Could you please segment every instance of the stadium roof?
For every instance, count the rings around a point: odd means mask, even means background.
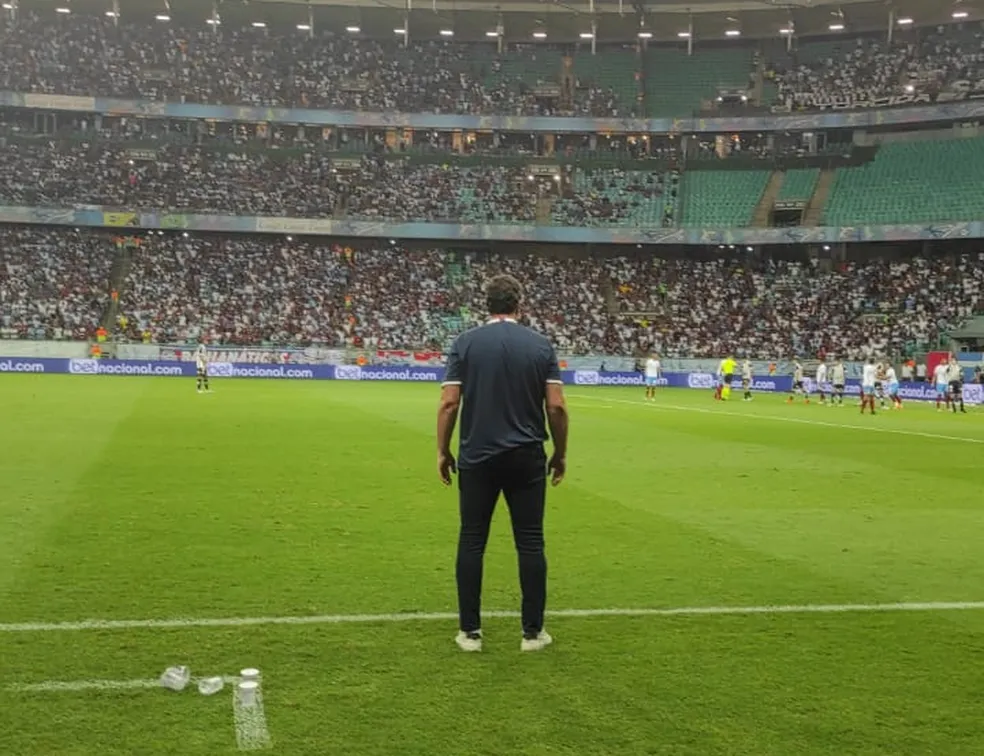
[[[585,44],[595,22],[598,43],[635,41],[641,29],[658,41],[686,42],[685,33],[692,31],[695,42],[780,38],[791,25],[797,36],[846,36],[867,32],[886,32],[892,15],[895,34],[907,34],[920,27],[946,23],[979,23],[984,17],[984,0],[933,3],[926,0],[896,0],[890,3],[867,0],[802,0],[787,3],[776,0],[651,0],[643,2],[628,0],[248,0],[225,0],[217,4],[223,25],[263,24],[269,28],[302,29],[312,22],[315,29],[380,38],[395,37],[395,30],[404,28],[408,14],[411,39],[493,40],[500,21],[504,40],[511,42],[578,42]],[[158,15],[183,24],[205,24],[212,12],[210,0],[119,0],[120,18],[167,23],[155,20]],[[74,13],[103,14],[112,12],[113,0],[20,0],[21,10],[36,9],[54,15],[56,7],[67,8]],[[536,41],[534,31],[547,35]]]

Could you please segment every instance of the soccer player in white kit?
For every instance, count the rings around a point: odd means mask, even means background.
[[[935,386],[937,396],[936,401],[937,412],[941,411],[941,402],[945,402],[948,409],[950,405],[950,400],[948,388],[948,366],[945,361],[941,361],[933,370],[933,382]]]
[[[831,379],[833,392],[831,396],[830,406],[834,406],[834,398],[836,397],[839,406],[843,406],[843,401],[846,381],[845,368],[842,360],[838,360],[831,369]]]
[[[957,404],[959,401],[961,413],[966,413],[963,398],[963,376],[962,369],[956,357],[951,355],[947,369],[948,387],[948,393],[951,409],[954,414],[957,410]]]
[[[865,406],[870,406],[870,411],[871,415],[875,415],[875,385],[877,378],[877,369],[870,357],[863,366],[862,377],[862,393],[861,414],[864,414]]]
[[[815,377],[816,389],[819,394],[819,400],[821,405],[826,404],[826,388],[827,384],[828,368],[825,361],[821,360],[817,368]]]
[[[747,358],[742,361],[742,385],[744,393],[744,401],[749,401],[752,399],[751,388],[753,377],[752,366],[749,360]]]
[[[893,405],[893,409],[898,410],[902,410],[902,403],[899,394],[900,386],[896,371],[892,365],[888,365],[885,369],[885,382],[887,393]]]
[[[210,392],[208,372],[208,360],[206,348],[204,344],[200,343],[195,353],[197,381],[197,392],[202,394],[204,386],[204,392]]]
[[[661,364],[657,354],[653,353],[647,360],[645,364],[646,398],[650,400],[655,400],[655,390],[661,376]]]

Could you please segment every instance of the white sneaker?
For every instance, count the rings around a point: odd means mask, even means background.
[[[553,640],[551,636],[545,631],[541,630],[535,637],[528,637],[524,635],[521,644],[521,651],[525,652],[536,651],[541,651],[551,644]]]
[[[469,632],[459,631],[455,639],[456,643],[461,650],[467,652],[480,652],[482,649],[482,636],[481,631],[473,631]]]

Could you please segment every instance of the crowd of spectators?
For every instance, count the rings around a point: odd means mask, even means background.
[[[536,89],[521,77],[498,76],[499,61],[494,44],[468,45],[445,41],[414,41],[406,48],[396,39],[384,43],[350,34],[283,32],[265,28],[202,25],[186,29],[171,23],[142,23],[76,14],[49,16],[21,12],[16,20],[0,26],[0,90],[192,102],[385,111],[521,115],[548,115],[561,112],[554,99],[535,95]],[[633,103],[621,104],[612,90],[583,82],[564,112],[605,116],[628,115]],[[534,47],[528,53],[512,52],[512,57],[537,54]]]
[[[657,258],[644,254],[609,257],[559,257],[406,249],[391,243],[352,249],[327,240],[151,234],[135,247],[117,248],[108,236],[63,230],[7,229],[0,240],[0,324],[3,336],[22,338],[85,338],[94,332],[116,285],[124,338],[177,344],[202,339],[215,344],[313,345],[391,349],[441,348],[453,334],[484,318],[483,281],[498,271],[518,277],[526,291],[524,315],[532,326],[548,335],[561,353],[635,355],[651,350],[673,357],[745,356],[778,359],[827,355],[850,359],[904,353],[915,345],[934,344],[940,335],[984,306],[984,255],[922,258],[891,262],[849,262],[836,265],[788,261],[724,250],[717,259]],[[109,276],[116,257],[127,257],[126,275],[114,283]]]
[[[434,221],[449,220],[474,223],[511,222],[531,222],[535,220],[537,185],[529,180],[524,169],[498,166],[466,167],[444,164],[425,164],[415,165],[405,162],[368,157],[363,159],[358,171],[346,174],[341,180],[346,190],[346,216],[357,219],[418,220]]]
[[[779,104],[788,109],[864,106],[894,98],[904,99],[921,95],[936,96],[949,90],[959,81],[967,81],[975,90],[984,73],[984,33],[964,28],[942,26],[930,31],[918,30],[914,36],[904,35],[891,44],[876,36],[860,37],[818,55],[804,55],[805,60],[799,60],[796,54],[778,56],[773,65]],[[811,42],[804,48],[809,51]]]
[[[984,304],[984,254],[954,260],[941,257],[919,258],[887,264],[879,261],[822,267],[816,260],[808,263],[731,256],[709,261],[616,258],[607,262],[621,313],[642,313],[622,317],[617,330],[623,349],[635,347],[653,348],[674,356],[709,356],[731,352],[737,355],[783,358],[828,354],[851,360],[874,355],[901,354],[918,344],[933,344],[944,331],[970,316]]]
[[[128,336],[137,341],[147,331],[154,342],[185,343],[202,339],[214,344],[237,344],[336,343],[345,336],[341,329],[348,270],[344,253],[333,247],[290,238],[226,237],[148,236],[138,250],[131,252],[131,263],[120,293],[120,311],[126,319]]]
[[[75,141],[19,140],[0,148],[0,204],[57,207],[95,205],[118,209],[299,217],[345,217],[358,220],[483,222],[535,222],[537,198],[543,194],[543,182],[531,181],[525,168],[489,165],[468,167],[449,164],[421,164],[369,155],[357,161],[342,159],[337,164],[327,153],[259,151],[224,147],[210,149],[178,144],[161,144],[151,149],[135,149],[103,140],[88,142]]]
[[[96,329],[110,298],[109,275],[113,259],[110,246],[104,239],[66,230],[48,230],[7,227],[0,230],[0,337],[28,339],[84,339],[90,337]]]
[[[102,142],[70,144],[43,142],[13,142],[0,151],[0,199],[4,204],[38,206],[102,205],[117,208],[314,217],[332,216],[338,200],[337,183],[328,157],[311,154],[297,156],[263,152],[206,151],[195,147],[164,145],[152,150],[131,149]]]

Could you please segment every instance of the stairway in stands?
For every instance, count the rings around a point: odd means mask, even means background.
[[[770,176],[752,216],[751,227],[764,228],[769,226],[773,208],[778,197],[785,179],[785,172],[780,170],[774,170]]]
[[[127,277],[131,266],[131,256],[132,250],[125,244],[120,244],[115,246],[113,263],[111,269],[108,284],[110,292],[120,292]],[[117,321],[120,310],[118,300],[110,296],[107,304],[100,319],[100,325],[110,334],[115,334]]]

